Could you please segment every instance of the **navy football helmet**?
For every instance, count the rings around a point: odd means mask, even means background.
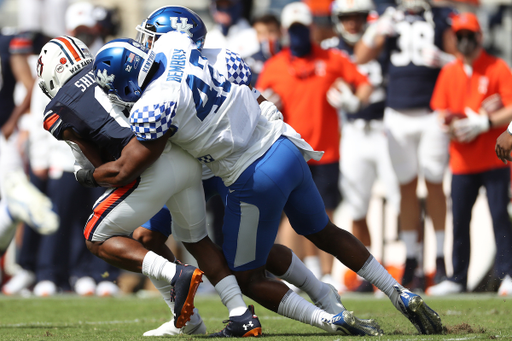
[[[179,31],[187,34],[196,44],[199,51],[203,47],[207,31],[206,27],[203,21],[194,11],[182,6],[164,6],[151,13],[147,19],[142,22],[143,23],[135,28],[138,32],[136,40],[146,47],[151,48],[153,43],[163,34],[172,31]]]
[[[139,99],[142,94],[141,88],[152,65],[155,59],[155,53],[134,40],[127,38],[123,38],[113,40],[103,46],[96,55],[93,67],[95,78],[98,84],[105,92],[112,102],[125,106],[130,106]]]

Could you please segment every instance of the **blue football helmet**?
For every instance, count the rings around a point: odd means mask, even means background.
[[[156,41],[161,35],[171,31],[179,31],[187,34],[195,43],[200,51],[204,45],[207,30],[205,25],[201,18],[193,11],[183,6],[164,6],[151,13],[147,19],[142,22],[143,23],[135,28],[138,32],[136,40],[146,47],[151,48],[154,41]]]
[[[148,73],[155,60],[155,53],[134,40],[129,38],[122,38],[113,40],[104,45],[96,55],[93,67],[95,78],[98,84],[105,92],[112,102],[125,106],[130,106],[139,99],[142,94],[141,88]]]

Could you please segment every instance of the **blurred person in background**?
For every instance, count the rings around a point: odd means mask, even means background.
[[[52,204],[49,198],[44,194],[46,182],[44,178],[40,178],[29,168],[30,182],[26,173],[27,164],[26,153],[27,134],[29,123],[27,113],[30,109],[31,93],[34,83],[31,65],[35,65],[35,60],[40,49],[50,38],[37,30],[3,36],[1,48],[3,82],[1,88],[1,107],[3,123],[1,128],[0,145],[0,189],[1,193],[0,210],[0,254],[3,254],[13,238],[19,222],[24,222],[33,229],[24,228],[21,238],[22,244],[29,245],[31,252],[25,253],[20,251],[14,261],[23,267],[2,287],[3,294],[15,294],[35,283],[36,251],[42,234],[49,234],[55,232],[59,225],[59,218],[52,210]],[[22,88],[23,99],[15,106],[15,88],[17,84]]]
[[[313,20],[311,12],[305,3],[295,2],[286,6],[282,11],[281,23],[289,38],[290,46],[267,60],[255,86],[263,93],[272,93],[280,99],[284,121],[291,125],[314,149],[326,152],[320,161],[308,161],[315,182],[325,204],[327,214],[332,221],[333,214],[341,199],[338,187],[339,177],[339,142],[340,136],[337,112],[328,102],[326,93],[335,82],[346,82],[349,89],[340,108],[355,112],[367,104],[372,88],[365,76],[358,72],[356,66],[343,54],[336,49],[324,50],[311,40],[310,29]],[[280,228],[280,241],[293,249],[316,276],[340,289],[340,281],[331,278],[333,258],[319,250],[310,242],[294,233],[286,218]]]
[[[77,183],[74,176],[74,158],[66,143],[56,141],[42,129],[42,115],[49,99],[38,89],[32,92],[31,109],[28,117],[29,155],[32,181],[41,185],[54,204],[54,208],[60,219],[59,231],[49,236],[41,236],[28,230],[24,237],[19,253],[19,264],[23,270],[4,287],[4,292],[11,294],[17,293],[35,283],[33,293],[37,296],[51,296],[59,292],[73,290],[80,295],[91,295],[110,296],[118,293],[118,287],[113,283],[119,275],[119,269],[92,255],[83,242],[82,229],[90,213],[90,208],[103,191],[85,188]],[[85,40],[97,51],[104,43],[100,33],[100,28],[96,15],[101,8],[88,2],[76,2],[69,6],[65,15],[68,34],[81,36]],[[32,281],[22,280],[24,278]]]
[[[374,183],[378,178],[385,188],[387,201],[393,208],[393,212],[398,213],[400,197],[398,183],[391,164],[383,121],[386,95],[385,82],[385,53],[383,52],[378,58],[357,66],[358,70],[368,78],[373,87],[368,106],[352,112],[344,110],[343,105],[347,91],[345,83],[335,82],[327,94],[327,99],[332,106],[338,109],[342,124],[340,151],[341,190],[343,199],[347,204],[352,216],[352,232],[369,250],[371,246],[371,238],[368,227],[367,215]],[[371,0],[335,0],[332,7],[332,20],[338,36],[323,42],[322,47],[327,48],[336,48],[346,53],[353,58],[355,45],[359,42],[366,28],[370,13],[375,8]],[[374,287],[364,280],[355,291],[372,292]]]
[[[245,6],[250,6],[250,2],[246,2],[241,0],[211,0],[210,11],[215,25],[208,33],[205,43],[205,48],[226,48],[239,54],[243,58],[250,56],[258,52],[260,48],[256,32],[247,19],[244,17],[250,9]]]
[[[439,282],[445,275],[444,247],[446,211],[446,200],[443,188],[443,181],[448,161],[448,135],[441,130],[437,117],[430,108],[430,100],[436,80],[442,66],[454,58],[450,53],[455,53],[455,46],[450,24],[453,11],[449,8],[433,7],[429,0],[400,0],[397,8],[389,7],[377,21],[368,28],[355,50],[357,64],[363,64],[378,57],[383,50],[387,53],[388,88],[384,116],[384,122],[387,131],[389,152],[394,170],[399,182],[401,199],[399,220],[400,236],[406,247],[406,258],[402,284],[413,290],[425,290],[425,276],[423,266],[423,248],[422,209],[417,195],[418,175],[424,178],[427,190],[426,205],[426,212],[431,219],[434,227],[436,239],[436,268],[435,281]]]
[[[512,71],[502,59],[491,56],[482,48],[483,36],[477,17],[470,13],[463,13],[453,19],[452,28],[456,35],[459,55],[456,61],[445,66],[441,71],[431,101],[432,108],[439,112],[451,134],[450,151],[450,167],[452,174],[451,192],[453,219],[453,251],[452,255],[453,271],[452,276],[438,284],[427,289],[427,294],[435,296],[466,292],[471,249],[470,236],[470,226],[473,208],[481,187],[485,188],[490,211],[496,244],[495,275],[502,280],[497,293],[501,296],[512,296],[512,228],[506,208],[509,202],[510,174],[510,166],[503,163],[490,152],[495,144],[496,140],[506,126],[512,119]]]
[[[281,50],[281,40],[282,36],[281,25],[277,17],[272,14],[264,14],[254,19],[251,26],[255,29],[260,47],[259,51],[252,55],[244,59],[251,69],[252,73],[251,84],[254,87],[265,62],[271,57]]]
[[[18,12],[18,29],[21,31],[39,31],[51,37],[61,35],[66,32],[65,19],[65,13],[68,6],[73,0],[17,0]]]

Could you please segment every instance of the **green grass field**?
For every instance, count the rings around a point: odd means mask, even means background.
[[[155,328],[169,319],[170,313],[163,301],[157,298],[139,298],[135,296],[125,296],[117,298],[80,297],[65,294],[49,298],[29,298],[0,296],[0,340],[149,340],[142,336],[143,332]],[[418,335],[414,327],[395,309],[387,298],[376,298],[372,295],[347,294],[342,296],[343,304],[361,318],[376,318],[386,335],[370,339],[379,340],[455,340],[512,339],[512,298],[499,298],[494,294],[465,294],[440,298],[426,298],[426,302],[441,315],[446,331],[445,335],[427,336]],[[273,340],[364,340],[369,338],[325,334],[320,329],[287,319],[267,310],[256,304],[256,312],[262,322],[264,339]],[[223,328],[223,320],[227,318],[227,311],[216,295],[198,295],[195,301],[210,333]],[[186,340],[207,338],[183,335],[175,338]],[[247,300],[249,304],[254,302]]]

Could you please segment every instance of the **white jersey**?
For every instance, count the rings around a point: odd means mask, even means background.
[[[305,152],[305,158],[320,158],[321,154],[308,154],[314,151],[294,130],[281,121],[269,121],[261,115],[260,108],[249,87],[230,83],[197,49],[191,40],[185,35],[178,32],[165,33],[155,44],[156,60],[165,64],[164,72],[149,85],[132,109],[130,119],[132,129],[140,140],[149,140],[159,138],[172,128],[175,132],[170,139],[212,170],[214,174],[222,178],[226,186],[231,185],[249,165],[266,152],[281,135],[286,135]],[[217,62],[221,64],[221,59],[217,58]]]

